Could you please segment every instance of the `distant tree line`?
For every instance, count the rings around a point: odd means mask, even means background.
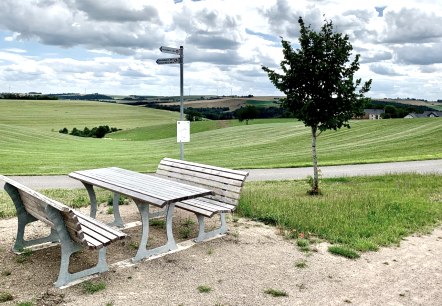
[[[0,99],[4,99],[21,100],[58,100],[58,97],[54,96],[46,95],[38,95],[28,94],[10,93],[4,93],[0,94]]]
[[[105,95],[101,94],[96,93],[92,94],[81,95],[77,94],[57,94],[49,95],[55,97],[62,99],[71,100],[94,100],[92,101],[106,100],[106,102],[107,102],[111,100],[115,100],[110,96]]]
[[[64,128],[59,130],[59,133],[72,135],[74,136],[83,137],[102,138],[107,134],[121,130],[121,129],[113,127],[111,128],[107,125],[103,126],[100,126],[90,129],[86,127],[82,130],[80,130],[75,127],[73,128],[71,132],[65,127]]]
[[[186,120],[191,121],[199,121],[204,118],[212,120],[220,120],[239,119],[242,115],[244,111],[243,109],[247,108],[247,114],[252,113],[253,117],[248,119],[263,118],[292,118],[293,114],[286,110],[280,107],[258,107],[251,105],[246,106],[234,111],[230,111],[228,107],[204,108],[197,108],[187,107],[183,110],[186,116]],[[147,107],[166,110],[180,112],[180,105],[161,105],[157,103],[147,103],[145,106]]]
[[[408,105],[400,103],[384,101],[371,100],[369,104],[365,108],[378,109],[383,109],[385,113],[381,117],[385,119],[394,118],[403,118],[410,113],[422,113],[425,111],[434,110],[431,108],[426,106],[418,105]]]

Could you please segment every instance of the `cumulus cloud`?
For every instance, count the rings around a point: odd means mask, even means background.
[[[424,43],[442,39],[442,14],[433,12],[423,11],[418,8],[403,8],[398,11],[388,11],[388,7],[384,15],[386,26],[380,37],[380,41],[384,43]]]
[[[403,74],[398,73],[394,68],[389,65],[383,64],[373,64],[371,65],[370,66],[370,70],[377,74],[387,76],[400,76]]]
[[[145,6],[140,9],[130,7],[130,2],[123,0],[104,1],[88,0],[76,0],[75,2],[78,9],[79,10],[87,14],[88,18],[99,21],[126,22],[144,21],[153,22],[161,25],[162,23],[159,17],[157,9],[154,6],[150,5]]]
[[[360,59],[360,63],[370,63],[383,61],[390,60],[393,58],[393,52],[389,51],[377,51],[373,52],[366,49],[365,49],[361,52],[365,55]]]
[[[131,10],[125,6],[121,7],[123,2],[112,2],[113,5],[100,6],[97,1],[78,0],[62,1],[41,1],[36,3],[29,1],[15,1],[5,0],[0,3],[0,27],[16,33],[15,38],[19,40],[37,40],[44,44],[67,47],[81,45],[91,48],[125,48],[129,49],[140,48],[152,48],[158,41],[163,39],[163,31],[157,31],[160,24],[157,12],[153,7],[145,7],[140,10]],[[144,22],[132,22],[142,20]]]
[[[428,44],[418,44],[395,48],[396,58],[399,63],[410,65],[429,65],[437,63],[442,63],[442,43]]]
[[[225,13],[222,13],[215,9],[209,9],[205,8],[191,12],[190,8],[184,7],[182,11],[175,14],[173,20],[173,30],[185,31],[187,37],[185,42],[200,48],[209,49],[230,50],[238,49],[242,40],[240,31],[239,20],[239,16],[232,16]],[[188,17],[192,15],[192,19]]]

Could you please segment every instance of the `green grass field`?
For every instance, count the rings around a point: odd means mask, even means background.
[[[154,171],[159,161],[164,157],[179,158],[179,147],[175,138],[175,121],[179,118],[177,113],[140,107],[94,102],[50,101],[16,101],[0,100],[0,173],[7,175],[65,174],[75,170],[111,166],[117,166],[138,171]],[[191,143],[185,144],[185,158],[192,161],[236,168],[294,167],[311,165],[310,131],[302,123],[287,119],[253,120],[247,125],[236,120],[215,122],[207,121],[192,123]],[[318,139],[318,156],[320,165],[329,165],[431,159],[442,158],[442,119],[405,119],[351,122],[352,128],[325,132]],[[82,138],[58,133],[59,128],[92,127],[104,125],[126,129],[103,139]]]
[[[305,192],[310,188],[306,181],[287,181],[255,182],[247,183],[243,190],[238,210],[238,214],[254,219],[279,226],[287,231],[290,237],[316,237],[359,251],[374,251],[380,247],[399,243],[402,238],[416,232],[424,233],[429,231],[442,222],[442,194],[441,175],[428,175],[405,174],[370,177],[362,177],[327,179],[322,180],[320,185],[324,194],[320,196],[310,196]]]

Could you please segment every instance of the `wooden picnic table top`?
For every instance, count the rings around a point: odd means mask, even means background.
[[[84,183],[110,190],[127,196],[159,207],[163,207],[169,204],[189,199],[214,194],[211,190],[193,186],[162,178],[116,167],[104,168],[76,171],[69,174],[70,177],[80,180]]]

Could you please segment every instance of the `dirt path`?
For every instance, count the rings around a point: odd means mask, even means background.
[[[327,252],[327,243],[322,243],[314,246],[314,251],[306,253],[300,251],[291,240],[284,239],[275,228],[243,219],[236,222],[229,221],[230,232],[225,237],[196,245],[186,250],[149,261],[142,262],[130,268],[114,268],[97,279],[105,282],[107,289],[93,294],[85,293],[81,284],[62,290],[51,288],[58,272],[59,258],[59,246],[35,252],[25,262],[19,263],[9,249],[13,241],[16,229],[16,219],[0,220],[0,291],[4,290],[13,294],[15,300],[1,305],[15,305],[19,302],[32,301],[40,305],[263,305],[442,305],[442,227],[437,228],[429,235],[408,237],[397,247],[385,248],[373,253],[365,253],[357,261],[335,256]],[[131,243],[139,239],[137,227],[128,233],[132,236],[129,240],[109,249],[109,263],[132,257],[135,251]],[[125,206],[122,212],[126,220],[138,217],[133,205]],[[269,288],[286,291],[287,297],[273,297],[263,292]],[[92,261],[89,252],[84,252],[75,257],[76,264]],[[196,288],[202,285],[210,287],[211,292],[201,294]],[[178,224],[190,216],[183,213],[175,219]],[[152,237],[162,236],[163,229],[154,229]],[[108,219],[103,206],[99,219]],[[295,263],[305,261],[307,267],[297,268]],[[33,231],[42,230],[37,225]]]

